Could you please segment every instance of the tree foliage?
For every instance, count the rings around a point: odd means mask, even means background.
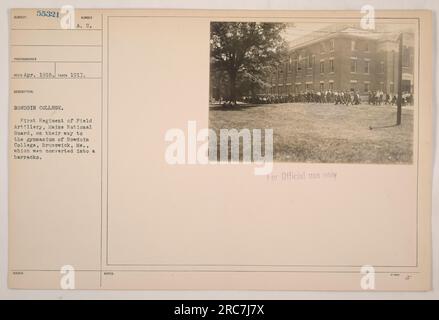
[[[280,62],[282,55],[285,53],[286,45],[281,33],[287,26],[282,23],[237,22],[211,22],[211,37],[210,41],[211,57],[211,72],[223,72],[227,73],[228,100],[235,102],[240,92],[240,89],[244,87],[261,86],[268,69]]]

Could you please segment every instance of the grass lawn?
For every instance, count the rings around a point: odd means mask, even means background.
[[[402,125],[393,127],[396,121],[396,107],[386,106],[372,106],[368,105],[350,106],[327,104],[317,104],[287,103],[283,104],[262,105],[243,107],[219,107],[211,106],[209,110],[209,126],[216,131],[219,138],[219,129],[255,129],[272,128],[274,136],[274,161],[291,162],[367,163],[411,163],[413,155],[413,108],[403,106],[402,117]]]

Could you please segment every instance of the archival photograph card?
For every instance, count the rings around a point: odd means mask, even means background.
[[[375,11],[371,6],[362,11],[258,11],[77,9],[67,6],[60,9],[14,9],[10,11],[9,76],[9,288],[24,289],[260,290],[421,291],[431,290],[432,76],[432,17],[430,11]]]

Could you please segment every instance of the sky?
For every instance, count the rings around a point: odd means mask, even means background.
[[[300,38],[306,35],[323,28],[324,28],[331,25],[327,23],[294,23],[294,26],[291,27],[287,27],[285,31],[285,40],[290,41],[292,41]]]

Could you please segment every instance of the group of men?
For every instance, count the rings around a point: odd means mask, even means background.
[[[396,105],[397,103],[397,96],[398,95],[394,94],[391,95],[382,91],[378,90],[379,91],[369,91],[368,94],[368,103],[372,105]],[[407,92],[403,92],[402,95],[402,105],[412,105],[413,103],[413,96],[411,93]]]
[[[284,95],[272,94],[261,94],[253,96],[245,96],[240,99],[243,103],[262,104],[293,103],[328,103],[346,105],[358,105],[362,103],[362,98],[359,92],[360,91],[352,90],[346,90],[306,91],[293,94]],[[385,93],[380,90],[375,91],[369,91],[363,94],[363,101],[371,105],[397,105],[397,95]],[[403,92],[402,97],[402,105],[413,105],[413,95],[408,92]],[[224,104],[229,103],[220,98],[219,103]]]
[[[307,103],[327,103],[349,105],[358,105],[367,101],[368,104],[373,105],[397,105],[397,95],[393,94],[385,93],[379,90],[366,92],[363,96],[363,101],[359,91],[353,90],[346,90],[342,91],[332,90],[327,90],[323,92],[311,90],[294,94],[283,95],[271,94],[262,94],[254,96],[246,96],[242,98],[242,101],[246,103],[266,104],[279,103],[290,103],[294,102]],[[408,92],[403,92],[402,97],[402,105],[413,105],[413,95]]]
[[[361,99],[360,95],[358,91],[335,91],[331,90],[321,91],[315,91],[311,90],[295,94],[281,95],[266,94],[262,95],[258,95],[254,97],[243,97],[243,102],[264,104],[265,103],[269,104],[274,103],[289,103],[293,102],[310,103],[327,103],[353,105],[357,105],[361,103]]]

